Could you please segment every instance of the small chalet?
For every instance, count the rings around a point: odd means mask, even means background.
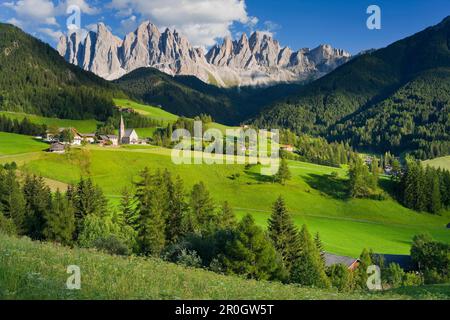
[[[325,266],[328,267],[335,265],[341,264],[346,266],[350,271],[353,271],[357,269],[359,265],[359,259],[357,259],[349,257],[336,255],[329,253],[324,252]]]
[[[53,143],[48,150],[49,152],[53,153],[57,153],[61,154],[65,152],[65,145],[63,143],[57,142],[55,143]]]
[[[119,142],[118,136],[114,135],[100,135],[100,139],[99,143],[102,145],[105,145],[118,146]]]
[[[280,149],[284,151],[290,152],[294,152],[295,150],[294,146],[290,145],[280,145]]]
[[[90,133],[88,134],[80,134],[83,140],[86,141],[86,142],[91,144],[95,143],[96,137],[95,133]]]

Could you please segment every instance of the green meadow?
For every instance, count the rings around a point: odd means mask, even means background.
[[[229,201],[239,217],[247,213],[252,214],[260,225],[265,228],[272,204],[280,194],[284,197],[297,225],[307,224],[312,232],[320,232],[326,251],[357,257],[365,246],[379,253],[408,254],[412,237],[418,233],[429,232],[435,239],[450,243],[450,234],[446,226],[450,219],[450,212],[445,212],[440,216],[414,212],[405,208],[389,197],[385,200],[347,199],[345,186],[346,170],[293,161],[289,165],[293,178],[284,186],[272,183],[271,178],[260,174],[260,166],[255,166],[247,170],[244,165],[206,165],[176,165],[171,160],[171,150],[148,146],[127,146],[119,148],[105,148],[97,146],[89,146],[83,149],[73,148],[71,152],[63,155],[41,153],[28,158],[24,154],[14,157],[0,158],[0,163],[16,160],[22,171],[37,173],[53,181],[65,184],[77,182],[81,176],[90,175],[97,184],[101,186],[113,206],[118,204],[122,189],[132,184],[137,178],[138,172],[145,167],[155,170],[167,168],[174,175],[180,175],[185,182],[186,194],[194,184],[202,181],[206,184],[216,202]],[[385,177],[381,183],[389,190],[389,180]],[[329,175],[334,172],[339,173],[337,178]]]
[[[38,124],[44,124],[48,127],[69,128],[69,127],[76,128],[79,132],[84,133],[92,133],[96,131],[97,127],[98,121],[92,119],[86,120],[73,120],[67,119],[49,118],[40,116],[21,113],[16,113],[10,112],[0,111],[0,114],[12,119],[18,119],[19,121],[26,117],[33,123]]]
[[[212,299],[276,300],[363,299],[441,299],[446,300],[450,298],[450,285],[440,285],[402,288],[397,290],[373,293],[364,292],[346,293],[339,293],[333,290],[325,290],[261,281],[247,280],[233,276],[224,276],[200,269],[192,269],[150,258],[111,256],[91,250],[65,248],[55,244],[32,242],[28,238],[17,239],[0,234],[0,299],[78,300],[93,299],[103,300],[114,299],[149,299],[153,300],[170,299],[184,299],[189,300]],[[76,265],[80,267],[81,275],[81,290],[66,290],[66,283],[68,276],[66,270],[69,265]]]
[[[21,154],[25,153],[36,152],[44,150],[48,148],[48,145],[36,140],[32,137],[21,135],[0,132],[0,160],[2,157]]]
[[[153,106],[146,105],[137,103],[133,101],[126,99],[114,99],[114,103],[118,106],[124,108],[130,108],[134,110],[142,115],[147,116],[153,119],[157,120],[161,120],[169,122],[175,122],[179,117],[171,113],[167,112],[160,108]]]
[[[429,165],[433,167],[438,168],[449,170],[450,170],[450,156],[446,156],[448,157],[442,157],[426,161],[424,161],[425,166],[426,165]]]

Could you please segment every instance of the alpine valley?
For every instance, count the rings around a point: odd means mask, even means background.
[[[56,48],[23,31],[15,20],[2,18],[22,6],[25,0],[1,4],[0,18],[13,24],[0,22],[0,300],[29,299],[111,300],[124,299],[222,300],[377,299],[450,299],[450,16],[435,25],[401,39],[385,47],[354,54],[325,44],[312,49],[285,48],[267,32],[253,32],[222,40],[207,50],[192,46],[181,31],[157,28],[163,23],[144,22],[134,31],[118,39],[107,25],[119,30],[121,22],[111,5],[132,5],[130,1],[83,0],[76,3],[104,5],[99,15],[86,13],[86,20],[106,21],[95,25],[96,31],[71,33],[60,38]],[[221,311],[230,314],[269,314],[270,306],[255,304],[215,309],[180,302],[171,315],[206,317]],[[381,290],[371,291],[368,270],[373,264],[381,268]],[[259,135],[259,141],[235,139],[243,129],[249,137],[259,129],[280,129],[278,134]],[[156,6],[166,2],[182,4],[176,14],[195,1],[151,1]],[[55,27],[63,18],[56,14],[57,21],[43,19],[47,26]],[[270,175],[264,164],[270,156],[275,169]],[[222,3],[226,0],[197,0],[195,4]],[[49,0],[57,12],[65,1]],[[251,1],[230,0],[241,8]],[[251,29],[241,21],[240,31]],[[304,13],[294,12],[295,21]],[[234,134],[222,137],[230,129]],[[440,20],[426,20],[427,25]]]

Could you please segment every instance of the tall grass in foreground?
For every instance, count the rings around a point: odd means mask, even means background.
[[[224,276],[203,270],[186,268],[154,259],[147,259],[136,257],[123,258],[83,249],[70,249],[52,244],[35,243],[25,238],[19,239],[0,234],[0,299],[172,299],[285,299],[289,300],[318,299],[450,299],[450,285],[407,288],[392,292],[376,293],[359,293],[345,294],[330,290],[324,290],[260,281],[252,281],[230,276]],[[81,290],[70,291],[66,289],[66,281],[69,276],[66,272],[68,265],[78,265],[81,269]]]

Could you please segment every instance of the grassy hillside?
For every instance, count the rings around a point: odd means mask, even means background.
[[[8,158],[12,155],[41,151],[47,149],[49,146],[46,144],[35,140],[31,137],[20,135],[0,132],[0,158],[7,156],[6,158]]]
[[[324,299],[450,299],[450,285],[403,288],[398,291],[379,293],[363,293],[341,294],[336,292],[261,281],[250,281],[235,277],[224,276],[198,269],[190,269],[153,259],[115,257],[93,251],[77,249],[71,250],[55,245],[34,243],[26,239],[11,238],[0,234],[0,299],[221,299],[244,299],[248,300],[261,299],[287,299],[291,300]],[[66,272],[68,265],[78,265],[81,270],[81,290],[69,291],[65,286],[68,276]]]
[[[38,173],[49,179],[63,183],[76,183],[81,175],[90,174],[96,183],[100,185],[113,204],[117,204],[123,187],[130,186],[140,170],[147,166],[152,169],[165,168],[184,179],[186,192],[197,182],[204,181],[217,203],[228,200],[240,217],[245,213],[252,213],[259,224],[265,227],[273,203],[279,195],[283,195],[297,225],[307,223],[312,232],[320,231],[327,251],[357,257],[365,246],[381,253],[408,253],[412,237],[418,233],[429,232],[435,239],[450,243],[450,234],[445,227],[449,220],[449,213],[439,216],[416,213],[403,207],[393,200],[388,199],[383,201],[351,199],[345,198],[345,170],[298,162],[289,162],[293,178],[286,186],[271,183],[268,178],[260,175],[258,166],[246,171],[244,165],[174,165],[171,160],[171,150],[161,148],[136,146],[113,149],[91,146],[83,150],[75,149],[69,154],[61,155],[43,153],[31,156],[21,155],[14,157],[0,158],[0,163],[15,161],[22,166],[22,170]],[[340,178],[336,179],[330,177],[331,172],[338,172]]]
[[[115,104],[123,108],[131,108],[142,115],[147,116],[153,119],[157,120],[161,120],[171,122],[175,122],[179,117],[160,108],[152,106],[137,103],[127,99],[114,99]]]
[[[78,120],[62,119],[45,117],[29,114],[19,113],[0,111],[0,115],[3,115],[11,119],[18,119],[19,121],[26,117],[33,123],[40,124],[44,124],[48,127],[68,128],[71,127],[76,128],[79,132],[84,133],[91,133],[96,132],[97,126],[100,122],[93,119],[87,120]]]
[[[436,158],[436,159],[425,161],[424,162],[425,165],[429,165],[436,168],[440,168],[450,170],[450,156],[448,156],[446,157]]]

